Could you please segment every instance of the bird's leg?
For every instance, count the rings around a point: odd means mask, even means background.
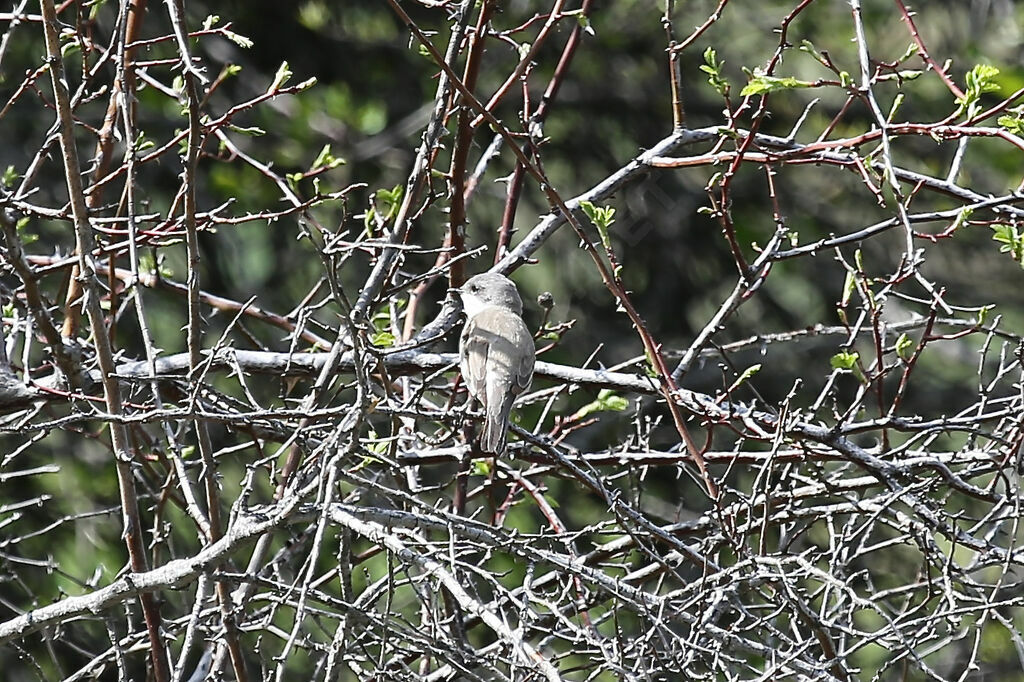
[[[473,458],[479,454],[479,445],[478,440],[475,436],[472,421],[466,418],[472,407],[474,400],[470,395],[463,410],[460,411],[460,425],[464,440],[470,446],[461,457],[456,475],[452,503],[452,513],[457,516],[461,516],[465,510],[468,479]]]
[[[480,441],[481,431],[477,426],[477,421],[484,417],[483,405],[471,395],[468,395],[465,405],[459,412],[458,423],[458,427],[462,430],[464,442],[470,445],[472,457],[478,457],[483,453],[480,449]]]

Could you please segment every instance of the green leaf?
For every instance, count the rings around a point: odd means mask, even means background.
[[[998,117],[997,124],[1009,132],[1016,135],[1024,135],[1024,119],[1022,119],[1020,115],[1005,115]]]
[[[988,314],[995,306],[984,306],[978,311],[977,320],[977,326],[984,326],[988,316]]]
[[[23,245],[26,246],[33,243],[39,239],[39,235],[35,232],[31,232],[25,231],[32,219],[28,216],[21,216],[17,221],[15,225],[15,229],[19,233],[19,237]]]
[[[1017,228],[1011,225],[999,224],[990,226],[994,233],[992,239],[1005,245],[1000,250],[1002,253],[1008,251],[1007,246],[1012,244],[1017,239]]]
[[[919,46],[915,43],[911,42],[908,47],[904,54],[897,60],[897,63],[901,63],[909,59],[917,54],[919,50]]]
[[[966,75],[966,87],[962,96],[957,98],[958,109],[955,113],[957,116],[965,112],[969,118],[980,109],[980,97],[986,93],[998,91],[1001,87],[994,81],[1000,72],[995,66],[983,64],[977,64]]]
[[[484,458],[482,459],[475,459],[472,463],[472,475],[483,476],[489,477],[491,472],[490,459]]]
[[[371,206],[364,212],[364,232],[368,237],[372,237],[374,233],[373,229],[375,224],[376,212],[374,208]]]
[[[287,183],[292,190],[297,192],[299,184],[304,177],[304,173],[298,172],[293,173],[287,173],[285,176]]]
[[[76,40],[71,40],[61,45],[61,56],[66,58],[69,55],[81,52],[81,44]]]
[[[998,91],[1000,89],[998,84],[994,82],[996,77],[1001,72],[998,68],[990,65],[978,64],[973,67],[966,75],[966,81],[968,90],[979,94]]]
[[[312,171],[324,168],[331,169],[346,163],[344,159],[335,157],[331,150],[331,145],[328,143],[323,147],[314,161],[310,169]]]
[[[246,127],[232,125],[228,125],[229,129],[235,132],[252,137],[257,137],[265,135],[266,131],[258,126]]]
[[[20,176],[15,169],[15,165],[9,165],[0,178],[0,184],[7,189],[13,186]]]
[[[957,215],[951,227],[954,230],[958,229],[967,223],[974,211],[974,209],[970,207],[964,207]]]
[[[893,80],[904,81],[910,81],[919,78],[924,72],[920,70],[902,70],[897,72],[882,74],[875,79],[878,81],[889,81]]]
[[[653,358],[649,351],[645,350],[645,359],[646,361],[644,367],[645,374],[650,378],[657,379],[659,375]]]
[[[599,393],[596,399],[579,409],[573,416],[578,419],[582,419],[591,414],[599,412],[618,412],[625,411],[629,406],[629,400],[620,396],[610,389],[602,389]]]
[[[592,222],[599,226],[610,227],[614,222],[615,207],[599,207],[588,201],[580,201],[580,206],[584,212]]]
[[[610,389],[603,389],[599,392],[598,399],[605,411],[625,411],[629,405],[629,400],[618,395]]]
[[[372,322],[375,332],[371,337],[371,341],[374,346],[387,348],[395,345],[396,339],[394,335],[391,331],[391,318],[389,310],[381,310],[374,314],[372,318]]]
[[[392,333],[385,331],[374,334],[371,338],[371,342],[375,347],[384,348],[388,348],[394,346],[396,341],[395,337]]]
[[[734,384],[738,386],[749,379],[758,373],[763,366],[760,364],[754,364],[743,371]]]
[[[833,369],[846,370],[848,371],[854,368],[859,358],[859,353],[855,352],[849,352],[843,351],[832,356],[830,362]]]
[[[810,40],[802,40],[799,48],[798,49],[811,55],[818,61],[824,64],[826,61],[823,55],[816,48]]]
[[[290,79],[293,74],[290,70],[289,65],[287,61],[283,61],[279,67],[267,92],[272,93],[278,90]]]
[[[136,153],[139,153],[151,148],[155,147],[155,142],[147,138],[144,131],[139,131],[139,132],[134,145]]]
[[[726,96],[730,89],[730,85],[727,79],[722,76],[721,69],[725,62],[718,62],[716,52],[712,47],[708,47],[703,54],[705,63],[698,68],[708,75],[708,83],[721,95]]]
[[[87,6],[90,6],[89,21],[95,21],[98,15],[100,10],[106,2],[106,0],[93,0],[93,2],[86,3]]]
[[[800,80],[793,77],[776,77],[755,73],[751,79],[741,91],[740,95],[745,97],[751,95],[762,95],[784,90],[815,87],[815,83]]]
[[[615,208],[611,207],[600,207],[596,206],[591,202],[583,200],[579,204],[581,208],[595,226],[600,234],[601,240],[606,250],[611,251],[611,243],[608,229],[615,221],[614,216],[615,212]]]
[[[395,214],[399,208],[404,191],[404,187],[400,185],[396,185],[391,190],[383,189],[378,190],[371,196],[371,206],[374,216],[381,216],[384,221],[390,220]]]
[[[154,272],[156,266],[156,262],[152,253],[150,252],[140,252],[138,259],[138,267],[141,272],[150,273]]]
[[[374,455],[382,455],[386,453],[388,449],[388,443],[386,439],[382,439],[375,430],[371,428],[367,434],[366,447]],[[366,465],[378,462],[379,460],[371,455],[364,458],[363,465]]]
[[[363,469],[380,463],[381,460],[377,457],[369,455],[363,455],[359,463],[354,466],[350,473],[357,473]],[[369,446],[371,450],[379,445],[375,443]]]
[[[1001,253],[1009,253],[1013,259],[1024,267],[1024,238],[1021,234],[1016,226],[1005,224],[996,224],[990,226],[994,233],[992,239],[1001,245],[1000,250]]]
[[[914,342],[903,332],[898,338],[895,344],[895,349],[898,356],[905,361],[909,359],[910,353],[910,349],[914,346]]]
[[[315,33],[321,33],[330,20],[331,15],[326,3],[320,0],[309,0],[301,4],[298,14],[299,23],[306,28]]]
[[[841,306],[845,307],[848,305],[853,292],[856,286],[856,279],[854,271],[850,270],[847,270],[843,287],[843,291],[841,301]]]
[[[596,35],[594,30],[589,19],[586,15],[580,12],[576,14],[576,19],[578,24],[585,33],[592,35]]]
[[[897,112],[903,103],[905,98],[904,94],[903,92],[897,94],[890,109],[890,111],[887,117],[887,123],[891,123],[894,119]]]
[[[249,49],[255,44],[251,39],[247,37],[230,30],[225,29],[221,31],[225,38],[226,38],[243,49]]]
[[[735,390],[760,371],[762,364],[756,364],[745,369],[729,387],[726,393],[730,393]]]

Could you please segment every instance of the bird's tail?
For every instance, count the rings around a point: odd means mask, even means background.
[[[487,408],[483,430],[480,440],[480,447],[483,452],[497,456],[503,455],[506,445],[509,417],[514,397],[508,396],[498,404],[496,409]]]

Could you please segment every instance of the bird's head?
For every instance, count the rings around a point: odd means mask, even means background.
[[[522,302],[515,284],[502,274],[488,272],[479,274],[471,278],[460,288],[456,290],[461,298],[467,317],[472,317],[485,307],[496,306],[505,308],[518,315],[522,314]]]

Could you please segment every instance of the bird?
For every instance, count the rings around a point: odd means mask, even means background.
[[[457,291],[462,301],[466,319],[459,343],[460,368],[472,400],[476,400],[484,410],[484,425],[479,440],[480,451],[500,457],[505,451],[510,410],[517,396],[523,393],[531,384],[535,360],[535,349],[533,338],[521,316],[523,305],[515,284],[502,274],[487,272],[472,277]]]

